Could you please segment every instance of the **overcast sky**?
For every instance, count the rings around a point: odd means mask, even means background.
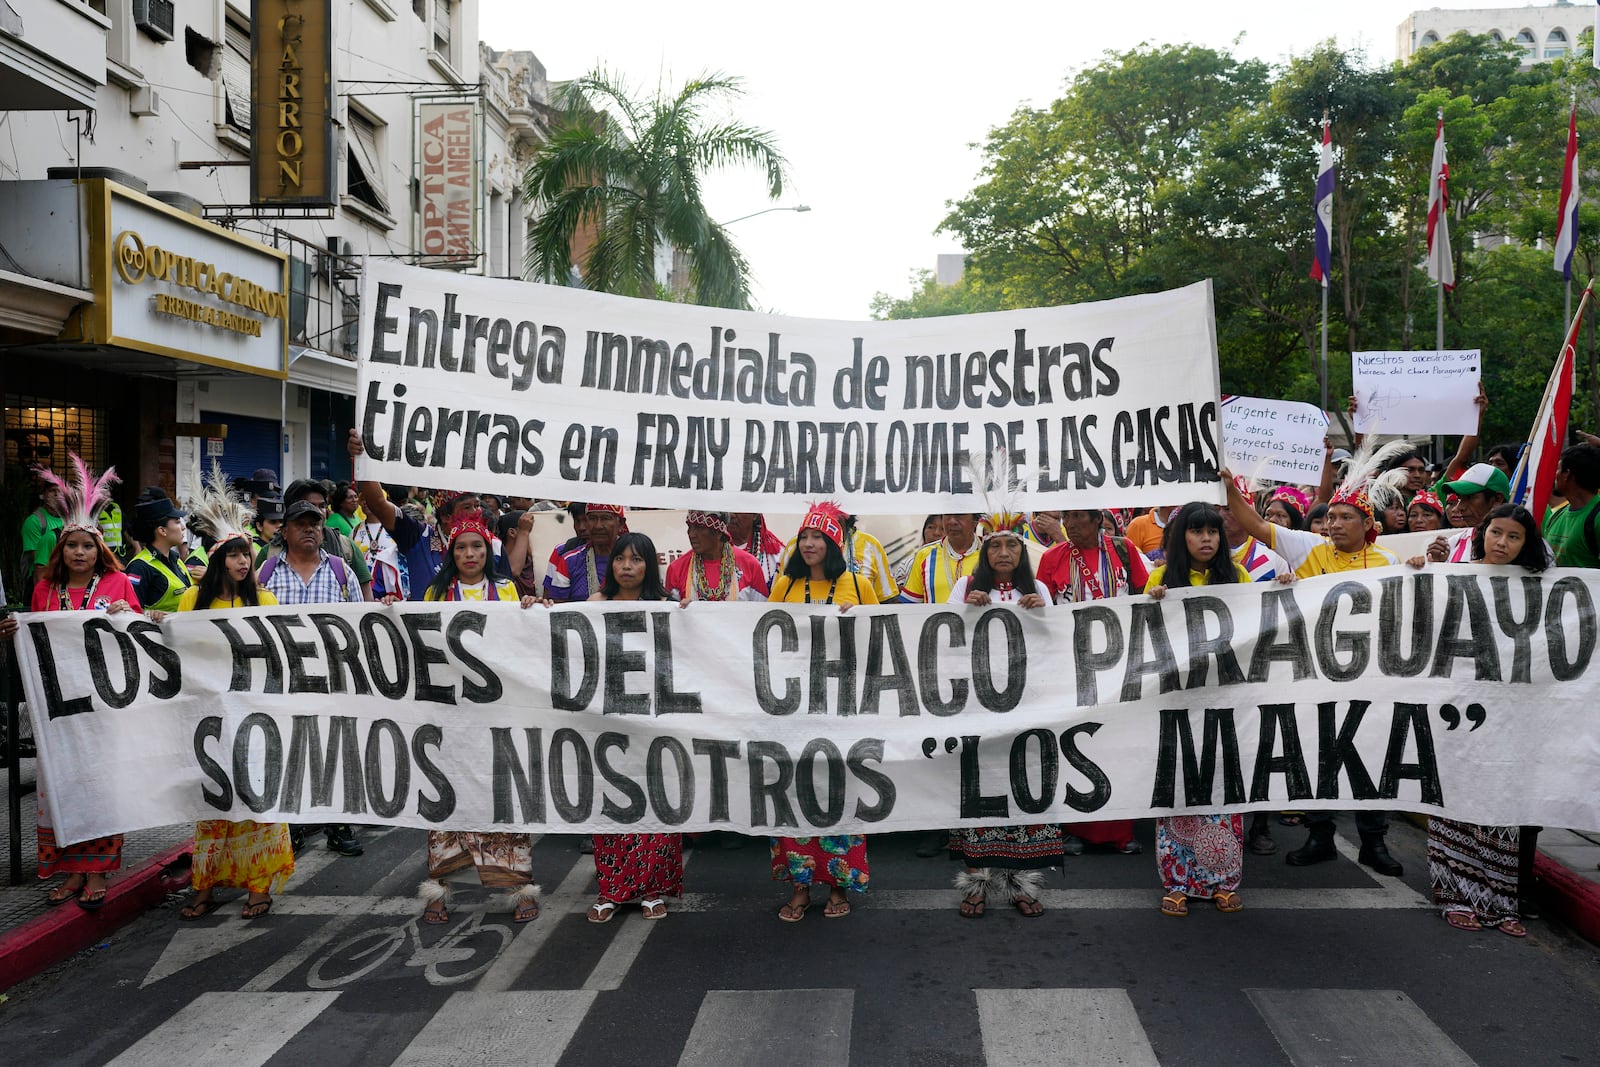
[[[1104,55],[1141,44],[1196,43],[1274,62],[1306,51],[1325,38],[1363,48],[1375,63],[1394,59],[1397,26],[1414,8],[1380,0],[1208,0],[1150,0],[1125,5],[1088,0],[983,4],[860,0],[850,4],[774,5],[698,0],[679,5],[622,0],[596,5],[527,3],[522,0],[481,0],[480,35],[493,48],[532,50],[555,80],[571,79],[601,64],[649,90],[663,80],[672,88],[701,71],[720,71],[744,77],[746,93],[737,107],[740,118],[774,132],[792,167],[792,183],[780,204],[810,206],[809,213],[771,212],[730,227],[753,265],[758,308],[814,318],[865,319],[875,291],[907,295],[912,270],[933,267],[938,253],[962,251],[952,236],[933,233],[953,201],[973,188],[982,157],[971,147],[1024,103],[1041,106],[1056,98],[1073,73]],[[742,170],[712,183],[708,199],[714,217],[726,221],[769,207],[759,173]],[[1480,0],[1443,0],[1428,7],[1469,8],[1493,6]],[[1593,6],[1574,4],[1575,28],[1591,24]],[[1314,146],[1307,144],[1307,183],[1313,182]]]

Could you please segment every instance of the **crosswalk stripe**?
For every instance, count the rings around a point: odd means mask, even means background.
[[[475,984],[474,991],[481,993],[506,992],[523,972],[557,926],[558,917],[565,911],[577,910],[579,900],[586,895],[589,883],[596,877],[592,860],[581,853],[569,872],[551,895],[540,897],[541,918],[523,926],[509,945]]]
[[[235,948],[268,932],[265,927],[236,921],[223,923],[210,928],[190,928],[174,930],[168,943],[141,983],[139,988],[144,988],[194,964]]]
[[[1351,989],[1310,989],[1288,990],[1246,989],[1250,999],[1295,1067],[1333,1067],[1351,1064],[1403,1064],[1407,1067],[1475,1067],[1474,1061],[1405,994],[1395,990]]]
[[[1158,1061],[1125,989],[975,989],[986,1063],[1015,1067],[1159,1067]]]
[[[260,1067],[338,998],[338,992],[241,993],[215,992],[202,994],[111,1062],[109,1067],[164,1067],[184,1063],[224,1063],[231,1067]]]
[[[513,1063],[539,1067],[555,1067],[598,995],[591,991],[514,991],[489,993],[455,992],[393,1063],[395,1067],[475,1067],[488,1063]]]
[[[707,1064],[758,1063],[787,1063],[797,1059],[796,1050],[804,1050],[802,1058],[810,1062],[843,1064],[849,1062],[854,989],[812,989],[744,991],[710,990],[705,995],[679,1059],[680,1067],[702,1067]]]

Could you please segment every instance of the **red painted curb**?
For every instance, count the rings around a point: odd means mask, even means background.
[[[109,882],[106,900],[99,910],[89,913],[70,901],[0,936],[0,990],[7,989],[112,933],[161,900],[172,888],[161,878],[163,870],[193,849],[192,838],[145,861],[142,865]]]
[[[1546,907],[1577,933],[1589,941],[1600,944],[1600,885],[1586,879],[1541,852],[1535,857],[1534,874],[1545,890],[1541,898]]]

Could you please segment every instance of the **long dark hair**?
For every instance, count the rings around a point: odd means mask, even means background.
[[[1506,503],[1495,507],[1473,531],[1472,557],[1479,561],[1485,557],[1485,539],[1487,528],[1491,521],[1498,518],[1509,518],[1523,527],[1525,535],[1524,543],[1512,564],[1537,572],[1547,569],[1549,562],[1541,532],[1531,513],[1520,505]]]
[[[823,562],[824,575],[830,581],[835,581],[846,572],[848,568],[841,549],[832,539],[824,536],[826,552]],[[782,573],[793,581],[809,581],[811,576],[810,568],[802,558],[799,548],[798,536]]]
[[[210,551],[208,565],[198,585],[195,608],[206,609],[214,600],[230,598],[225,595],[227,586],[233,585],[232,598],[236,598],[244,605],[255,606],[259,605],[258,588],[254,563],[255,551],[251,542],[245,537],[237,537],[214,545]],[[225,564],[227,556],[236,550],[243,551],[250,556],[252,563],[250,570],[242,581],[235,583],[229,581]]]
[[[620,586],[615,577],[614,562],[624,551],[631,551],[644,561],[645,569],[639,599],[653,601],[666,599],[666,591],[662,581],[657,550],[650,538],[643,533],[627,532],[618,537],[609,556],[606,576],[599,591],[605,600],[615,599],[621,591]]]
[[[997,538],[991,536],[983,542],[979,552],[978,559],[968,585],[968,589],[988,592],[994,589],[995,576],[987,555],[988,546]],[[1012,577],[1012,584],[1022,596],[1035,592],[1035,577],[1031,563],[1030,555],[1025,543],[1018,539],[1021,549],[1020,556]]]
[[[455,542],[453,538],[449,543],[441,561],[439,569],[428,588],[434,599],[442,601],[459,575],[459,570],[454,557]],[[486,550],[484,579],[494,584],[498,579],[493,552],[493,545],[485,538]]]
[[[68,580],[68,572],[63,556],[64,544],[67,537],[76,533],[85,533],[94,538],[99,552],[95,567],[95,573],[101,575],[124,570],[123,566],[98,533],[79,529],[63,532],[52,549],[43,572],[42,580],[53,586],[65,585]]]
[[[1306,519],[1292,502],[1282,497],[1273,496],[1263,503],[1260,514],[1265,518],[1265,514],[1272,504],[1277,504],[1283,508],[1290,518],[1290,524],[1289,529],[1298,531],[1304,529],[1306,525]]]
[[[1185,536],[1189,530],[1215,530],[1218,535],[1218,550],[1205,569],[1209,584],[1237,583],[1238,577],[1229,548],[1220,513],[1214,505],[1201,502],[1190,502],[1174,513],[1166,528],[1165,543],[1165,584],[1170,587],[1186,587],[1191,585],[1191,561]]]

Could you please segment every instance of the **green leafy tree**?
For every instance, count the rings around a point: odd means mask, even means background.
[[[704,176],[725,168],[751,166],[761,171],[769,198],[782,196],[788,166],[772,133],[741,122],[714,117],[713,109],[742,93],[740,79],[719,74],[702,75],[669,96],[663,89],[641,99],[620,79],[598,70],[568,85],[563,118],[533,159],[525,178],[526,195],[539,211],[530,231],[527,268],[533,278],[561,284],[578,283],[599,291],[649,298],[660,296],[655,269],[658,249],[677,249],[688,261],[689,295],[696,304],[741,308],[749,307],[749,265],[725,229],[711,218],[702,198]]]
[[[873,319],[888,320],[957,315],[1000,310],[1004,309],[999,291],[976,276],[969,269],[962,278],[950,285],[940,285],[933,272],[925,269],[913,272],[911,277],[912,291],[910,297],[900,298],[879,291],[871,301],[870,309]]]

